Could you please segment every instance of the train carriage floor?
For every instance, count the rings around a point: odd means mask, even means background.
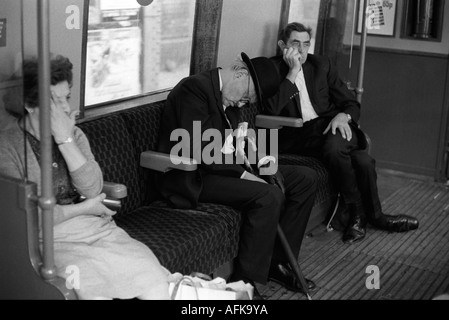
[[[312,300],[429,300],[449,291],[449,188],[444,184],[434,182],[428,178],[404,174],[387,170],[378,170],[378,186],[384,212],[393,215],[403,213],[417,217],[421,223],[418,229],[407,233],[390,233],[368,227],[365,239],[359,243],[348,245],[341,242],[342,232],[338,231],[327,232],[325,224],[316,228],[304,239],[299,259],[303,273],[306,277],[315,281],[317,287],[311,294]],[[267,285],[258,285],[258,289],[264,298],[270,300],[306,300],[305,295],[290,291],[273,282],[268,282]]]

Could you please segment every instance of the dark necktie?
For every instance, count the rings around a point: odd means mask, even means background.
[[[230,106],[226,108],[225,112],[226,116],[230,122],[231,128],[236,129],[238,126],[240,111],[238,107],[232,107]]]

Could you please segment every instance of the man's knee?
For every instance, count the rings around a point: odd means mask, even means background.
[[[361,170],[374,170],[375,168],[376,162],[374,158],[373,158],[367,153],[363,151],[356,151],[358,152],[354,152],[351,156],[354,167]]]
[[[341,134],[338,131],[336,135],[334,135],[330,134],[326,139],[322,150],[324,158],[333,158],[341,155],[348,154],[353,148],[353,144],[352,142],[342,138]]]
[[[255,200],[257,207],[271,207],[275,210],[280,209],[284,206],[285,201],[285,197],[280,188],[275,185],[265,184],[262,191],[260,192]]]
[[[285,202],[285,196],[279,187],[271,184],[268,193],[269,193],[267,197],[270,203],[272,203],[277,207],[281,208],[284,206]]]
[[[317,189],[318,181],[318,176],[316,171],[310,168],[306,167],[302,167],[301,170],[302,175],[303,173],[303,180],[305,185],[307,185],[307,187],[314,191]]]
[[[315,192],[317,188],[318,184],[318,176],[315,170],[308,167],[302,166],[297,166],[291,175],[294,177],[293,185],[295,189],[302,193],[305,190],[309,192]]]

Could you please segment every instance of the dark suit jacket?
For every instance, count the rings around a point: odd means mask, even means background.
[[[351,124],[357,130],[360,116],[360,105],[353,94],[339,77],[336,67],[331,63],[330,59],[326,57],[309,54],[307,60],[303,65],[304,77],[311,102],[317,114],[321,117],[332,118],[339,113],[342,112],[350,114],[353,120]],[[295,84],[286,79],[289,69],[288,65],[284,62],[282,56],[277,56],[270,59],[277,65],[282,80],[278,93],[274,96],[266,101],[264,108],[266,114],[302,118],[300,105],[299,92]],[[289,141],[295,134],[295,129],[291,128],[284,128],[279,131],[280,146],[287,145]]]
[[[227,136],[225,130],[230,128],[223,109],[220,87],[218,69],[214,69],[184,79],[174,87],[168,96],[162,117],[160,126],[158,151],[166,153],[170,153],[175,145],[179,146],[178,141],[170,141],[170,136],[173,131],[180,128],[185,129],[189,134],[190,138],[185,146],[185,150],[190,149],[190,154],[183,154],[201,161],[201,153],[207,145],[215,147],[216,152],[220,152],[221,163],[209,164],[201,163],[200,170],[193,172],[185,172],[174,170],[162,175],[159,180],[159,185],[162,195],[176,207],[185,208],[192,208],[196,206],[201,189],[201,176],[207,174],[224,175],[239,178],[245,170],[241,165],[236,163],[233,155],[232,164],[225,164],[225,158],[220,151]],[[203,132],[212,128],[219,130],[221,134],[221,141],[217,141],[215,145],[210,145],[210,141],[201,141]],[[198,121],[202,126],[199,132],[193,125],[194,121]],[[239,112],[237,108],[235,118],[239,117]]]

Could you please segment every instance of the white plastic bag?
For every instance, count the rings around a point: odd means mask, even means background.
[[[172,300],[252,300],[254,289],[252,285],[240,281],[227,284],[223,278],[218,277],[212,280],[207,280],[194,276],[185,276],[178,274],[172,277],[172,281],[169,284],[169,294]]]

